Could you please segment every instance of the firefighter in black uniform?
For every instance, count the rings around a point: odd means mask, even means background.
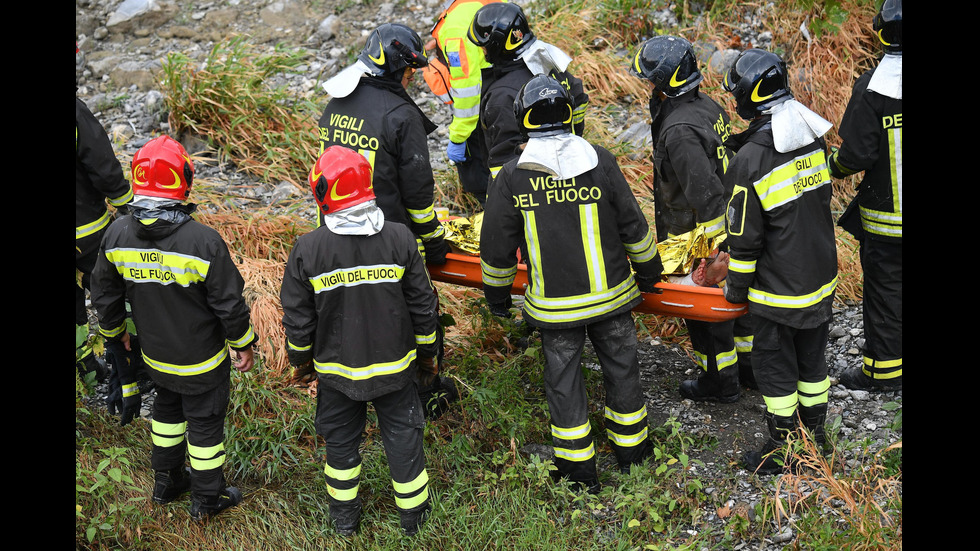
[[[254,361],[252,346],[257,339],[250,323],[250,311],[243,298],[243,280],[218,232],[192,219],[196,205],[187,202],[193,179],[193,165],[180,143],[165,135],[149,141],[135,155],[131,166],[135,197],[129,215],[117,219],[108,229],[100,249],[93,278],[92,299],[99,316],[100,331],[108,345],[130,349],[130,337],[126,327],[126,300],[132,305],[132,321],[139,333],[142,355],[156,386],[151,428],[153,444],[151,466],[155,472],[154,502],[162,504],[173,501],[189,489],[192,494],[190,515],[200,522],[242,501],[241,491],[225,484],[222,466],[225,460],[224,425],[230,390],[231,347],[236,353],[235,368],[242,372],[250,370]],[[118,365],[123,390],[133,388],[135,375],[132,363]],[[184,466],[186,456],[190,457],[190,474]]]
[[[480,110],[480,122],[488,150],[486,156],[492,180],[502,166],[520,154],[519,148],[523,141],[520,128],[514,117],[514,102],[520,88],[535,75],[549,75],[563,84],[573,101],[572,131],[582,137],[584,130],[584,120],[589,98],[583,88],[582,81],[567,71],[571,58],[557,47],[537,39],[530,29],[526,16],[518,5],[508,2],[485,5],[477,11],[467,34],[469,40],[484,50],[486,60],[492,65],[482,71],[483,87]]]
[[[708,238],[725,238],[725,211],[727,199],[722,179],[728,166],[730,154],[724,144],[731,132],[731,123],[728,115],[719,104],[700,91],[699,84],[703,79],[691,44],[683,38],[675,36],[657,36],[642,43],[630,66],[630,73],[649,82],[653,90],[650,102],[651,127],[653,142],[654,190],[657,239],[661,241],[690,232],[700,225]],[[735,321],[712,323],[686,319],[696,362],[702,374],[696,379],[684,381],[680,387],[681,396],[698,401],[736,402],[739,398],[740,371],[746,370],[745,380],[751,377],[750,351],[746,350],[741,357],[736,353]],[[739,317],[741,325],[746,327],[749,320]],[[750,335],[750,331],[742,330],[741,335]]]
[[[650,450],[645,402],[639,380],[636,331],[631,311],[641,300],[640,289],[652,290],[663,270],[654,237],[612,153],[572,133],[573,102],[562,83],[544,74],[532,78],[520,91],[514,109],[528,143],[519,157],[504,165],[490,190],[481,236],[481,261],[485,297],[494,315],[507,317],[511,306],[510,290],[518,268],[517,249],[524,251],[529,282],[523,307],[523,319],[540,330],[546,365],[544,375],[558,475],[598,492],[595,447],[581,367],[581,358],[586,335],[593,344],[603,370],[606,395],[605,419],[606,433],[622,470],[640,462]]]
[[[90,289],[91,274],[94,268],[99,246],[106,229],[112,221],[105,201],[121,211],[133,198],[131,185],[125,178],[105,130],[83,101],[76,96],[76,269],[81,275],[81,282],[76,287],[76,368],[82,375],[94,371],[101,382],[106,376],[106,370],[87,344],[89,334],[88,317],[85,302],[85,291]]]
[[[734,96],[739,116],[751,122],[747,130],[730,138],[728,143],[736,153],[725,175],[726,187],[732,190],[726,217],[730,258],[725,295],[733,303],[747,302],[754,321],[752,361],[755,377],[765,401],[769,437],[760,452],[748,452],[743,458],[746,468],[766,475],[780,472],[785,464],[775,454],[784,447],[786,436],[797,428],[797,417],[819,445],[823,446],[829,384],[825,353],[837,278],[837,261],[834,225],[830,209],[832,189],[822,137],[832,125],[794,99],[789,88],[785,63],[773,53],[751,48],[741,53],[725,76],[724,88]]]
[[[324,83],[324,88],[331,96],[319,122],[320,153],[332,145],[341,145],[363,154],[372,166],[377,203],[387,220],[407,225],[419,240],[428,263],[443,264],[450,247],[444,240],[445,232],[435,213],[433,202],[435,184],[430,163],[426,136],[436,128],[407,93],[406,89],[416,69],[425,66],[427,62],[420,36],[408,27],[398,24],[383,24],[371,33],[357,61]]]
[[[362,156],[338,145],[327,148],[310,171],[310,184],[324,221],[322,226],[298,239],[286,265],[281,292],[289,360],[293,366],[312,364],[318,375],[316,429],[325,441],[329,509],[336,531],[347,536],[358,531],[361,509],[358,488],[362,463],[359,448],[369,401],[376,411],[404,532],[415,534],[431,510],[422,442],[425,421],[415,383],[417,373],[433,378],[435,357],[441,347],[437,296],[411,231],[403,225],[388,221],[376,203],[369,162]]]
[[[844,143],[831,155],[830,168],[833,177],[842,178],[863,171],[864,175],[855,198],[838,223],[859,240],[864,279],[863,313],[866,342],[864,349],[863,368],[845,371],[839,381],[848,388],[878,391],[901,390],[902,384],[902,100],[902,0],[886,0],[873,21],[873,28],[884,46],[885,53],[878,66],[863,74],[857,81],[841,122],[839,134]]]

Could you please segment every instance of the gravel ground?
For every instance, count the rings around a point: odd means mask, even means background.
[[[125,164],[145,141],[169,130],[163,97],[155,81],[164,56],[174,50],[199,59],[217,42],[230,33],[249,33],[252,42],[272,49],[276,43],[307,50],[309,62],[303,74],[290,76],[286,84],[299,95],[326,101],[317,84],[342,67],[351,44],[361,45],[365,34],[382,22],[402,22],[419,31],[424,39],[442,0],[391,3],[327,0],[237,0],[175,3],[162,0],[144,0],[152,9],[129,19],[121,16],[140,0],[76,0],[76,95],[86,101],[114,139],[120,160]],[[710,487],[714,480],[730,497],[731,506],[750,508],[771,492],[771,477],[754,478],[735,464],[744,451],[761,447],[765,433],[763,397],[756,391],[744,390],[741,400],[732,404],[697,403],[682,399],[676,389],[681,380],[697,376],[693,360],[677,345],[664,344],[654,337],[641,343],[642,378],[654,427],[673,417],[692,435],[714,435],[718,446],[695,450],[692,456],[703,463],[698,472]],[[835,383],[843,370],[860,365],[863,330],[860,303],[835,310],[827,352],[831,380],[829,421],[839,427],[838,438],[875,451],[902,440],[901,424],[894,428],[895,404],[901,410],[902,392],[880,394],[849,390]],[[235,170],[230,164],[198,165],[198,179],[218,188],[245,190],[266,205],[299,193],[291,184],[260,182]],[[429,137],[434,169],[444,168],[448,114],[423,85],[410,91],[420,105],[441,128]],[[772,35],[748,22],[743,23],[744,43],[764,42]],[[780,549],[794,538],[791,529],[776,534],[765,549]],[[721,523],[725,520],[715,511],[708,511],[706,520]],[[855,461],[845,453],[841,462]]]

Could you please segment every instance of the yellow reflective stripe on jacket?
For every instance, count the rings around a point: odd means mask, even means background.
[[[320,274],[309,278],[311,284],[315,293],[330,291],[337,288],[369,284],[400,282],[403,277],[405,268],[396,264],[377,264],[375,265],[359,266],[348,268],[343,268]]]
[[[828,376],[824,380],[817,382],[812,382],[798,381],[797,385],[798,391],[798,397],[800,405],[807,407],[823,404],[828,402],[828,393],[830,386],[830,381]]]
[[[623,425],[629,425],[641,422],[647,415],[645,405],[636,411],[631,413],[622,413],[616,412],[607,406],[605,407],[604,414],[605,418],[609,419]]]
[[[729,262],[729,271],[747,274],[755,273],[757,261],[756,260],[746,261],[739,260],[734,257],[730,257]]]
[[[818,150],[811,153],[799,156],[775,168],[761,179],[753,184],[763,209],[768,211],[797,199],[804,193],[818,189],[831,181],[829,170],[823,150]]]
[[[522,211],[522,216],[524,219],[524,224],[525,242],[527,247],[529,259],[525,259],[525,263],[528,264],[527,274],[532,279],[529,283],[529,290],[532,289],[537,293],[543,296],[545,292],[544,280],[542,276],[542,271],[540,263],[541,256],[539,246],[539,240],[537,232],[536,215],[534,211]]]
[[[382,362],[360,367],[346,366],[339,363],[331,362],[321,362],[314,360],[316,370],[320,373],[328,375],[335,375],[354,380],[365,380],[377,376],[389,375],[401,372],[406,369],[415,361],[417,353],[414,348],[407,354],[401,358],[391,362]]]
[[[590,442],[587,447],[579,449],[574,449],[555,447],[554,450],[556,458],[563,459],[568,461],[579,462],[586,461],[594,457],[595,453],[594,443]]]
[[[220,443],[216,445],[207,447],[200,447],[188,443],[187,449],[190,460],[191,468],[196,471],[210,470],[219,468],[225,463],[224,444]]]
[[[555,298],[541,297],[530,293],[526,294],[525,309],[532,317],[542,321],[554,323],[571,322],[596,317],[615,310],[629,303],[640,296],[631,275],[620,284],[613,288],[601,293]]]
[[[167,448],[174,447],[182,443],[185,437],[186,429],[186,422],[174,423],[166,423],[153,419],[151,422],[151,438],[153,445],[160,447]]]
[[[608,429],[606,430],[607,436],[611,441],[612,443],[621,447],[633,447],[645,441],[648,436],[648,427],[643,427],[642,430],[637,433],[628,435],[622,435],[614,432]]]
[[[249,343],[255,338],[255,334],[252,327],[249,326],[245,334],[240,337],[240,338],[228,341],[230,345],[234,348],[242,348]]]
[[[867,232],[890,237],[902,238],[902,227],[903,225],[901,212],[888,212],[869,209],[861,206],[860,211],[862,223],[862,228]]]
[[[300,352],[307,351],[311,350],[312,346],[312,343],[308,345],[304,346],[300,346],[293,343],[287,338],[287,347],[292,350]]]
[[[510,287],[514,282],[518,268],[518,264],[505,268],[499,268],[492,266],[481,260],[482,281],[486,285],[497,287]]]
[[[125,280],[137,283],[153,282],[165,285],[176,284],[184,287],[205,281],[210,267],[210,262],[195,256],[157,250],[153,249],[117,248],[105,251],[106,259],[113,264],[118,272]]]
[[[763,396],[767,409],[769,412],[782,417],[789,417],[794,415],[796,411],[799,402],[798,398],[798,394],[795,392],[789,395],[778,397]]]
[[[656,257],[658,253],[655,237],[652,231],[648,229],[646,234],[641,241],[634,243],[625,243],[624,246],[632,262],[641,263],[649,261]]]
[[[117,208],[124,205],[128,203],[133,199],[134,195],[131,185],[122,196],[108,199],[109,204]]]
[[[419,224],[429,222],[436,218],[436,214],[432,204],[423,209],[406,209],[407,212],[412,221]]]
[[[106,227],[110,223],[111,219],[110,213],[107,210],[99,219],[84,225],[76,227],[76,240],[86,237],[95,233]]]
[[[117,337],[121,335],[127,331],[127,325],[128,324],[124,323],[115,328],[109,328],[99,327],[99,333],[105,337],[112,338]]]
[[[797,296],[785,295],[778,295],[774,293],[766,292],[750,287],[748,291],[748,297],[750,301],[769,306],[784,308],[805,308],[817,304],[834,293],[838,280],[838,276],[835,276],[833,280],[812,293]]]
[[[436,342],[437,336],[437,332],[433,332],[427,335],[423,335],[415,334],[415,341],[417,345],[432,344]]]
[[[580,227],[583,250],[585,257],[591,292],[596,293],[604,291],[608,288],[608,284],[605,269],[605,261],[602,253],[601,240],[601,235],[598,217],[598,209],[596,203],[579,204]]]
[[[205,361],[199,363],[187,365],[181,365],[168,363],[155,360],[147,356],[144,351],[143,357],[148,366],[163,373],[181,376],[190,376],[197,375],[208,372],[219,366],[227,358],[228,354],[227,346],[223,346],[218,353]]]
[[[551,433],[553,437],[566,440],[573,440],[588,437],[591,432],[591,424],[587,422],[579,426],[566,428],[561,427],[551,424]]]
[[[708,237],[715,237],[722,233],[725,229],[726,219],[725,214],[701,224],[704,228],[705,235]]]

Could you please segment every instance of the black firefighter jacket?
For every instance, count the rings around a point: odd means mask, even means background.
[[[119,338],[126,329],[126,299],[131,303],[132,318],[139,336],[142,353],[156,383],[175,392],[194,395],[210,390],[229,376],[229,345],[241,351],[257,341],[250,323],[250,311],[243,297],[244,281],[231,258],[226,244],[215,230],[192,219],[193,205],[184,205],[177,208],[152,212],[138,209],[110,225],[103,240],[93,276],[92,300],[98,312],[100,331],[107,339]]]
[[[481,235],[481,261],[485,296],[490,303],[506,303],[518,268],[517,250],[525,251],[529,285],[525,292],[524,315],[528,322],[538,327],[557,328],[580,326],[631,310],[642,300],[630,267],[648,279],[657,280],[663,271],[654,236],[613,155],[597,145],[598,166],[580,176],[565,180],[555,180],[546,173],[517,168],[517,158],[504,166],[490,190]]]
[[[515,114],[514,102],[520,90],[534,75],[523,60],[519,59],[490,67],[482,71],[483,86],[480,111],[480,121],[487,149],[488,168],[494,178],[503,165],[520,155],[519,146],[524,141]],[[584,130],[584,118],[589,98],[584,90],[582,81],[567,71],[563,72],[554,71],[549,75],[563,85],[568,90],[573,102],[573,132],[580,137]]]
[[[840,221],[843,227],[857,236],[898,244],[902,244],[902,101],[868,90],[868,85],[874,72],[873,68],[860,77],[853,88],[852,95],[842,119],[839,134],[843,141],[840,148],[832,155],[830,164],[831,172],[835,177],[844,177],[860,171],[865,171],[857,196]],[[860,225],[846,218],[856,209],[860,214]]]
[[[281,292],[288,355],[291,365],[303,365],[312,360],[320,382],[338,390],[354,400],[366,401],[402,388],[416,377],[416,356],[435,357],[437,350],[438,299],[413,235],[404,225],[386,221],[380,232],[369,236],[339,235],[322,226],[298,239],[287,262]]]
[[[106,198],[115,207],[119,207],[129,202],[133,196],[131,185],[124,177],[120,164],[115,155],[108,137],[104,129],[82,100],[76,97],[76,240],[89,236],[105,228],[110,222],[110,217],[106,207]]]
[[[655,91],[651,104],[653,148],[653,161],[655,172],[654,189],[656,212],[657,241],[689,232],[702,224],[708,237],[716,237],[724,231],[726,202],[730,194],[725,192],[723,180],[730,156],[724,142],[731,133],[730,119],[725,110],[712,99],[696,89],[675,98],[668,98],[660,102]]]
[[[367,158],[373,168],[373,184],[378,206],[384,214],[386,220],[407,225],[413,233],[424,241],[443,238],[444,230],[435,213],[433,205],[435,184],[430,162],[429,151],[426,136],[436,128],[425,116],[399,83],[386,78],[364,76],[350,95],[330,99],[319,121],[320,154],[330,146],[339,145],[355,150]]]
[[[837,282],[837,260],[834,224],[830,208],[832,189],[822,138],[789,153],[780,153],[774,148],[769,116],[752,121],[747,131],[730,138],[729,143],[736,152],[726,174],[726,187],[733,190],[727,213],[729,251],[731,256],[725,296],[732,302],[750,302],[750,313],[799,329],[813,328],[830,319]]]

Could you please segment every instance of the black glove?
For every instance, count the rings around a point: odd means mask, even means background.
[[[112,367],[112,373],[110,377],[110,393],[106,400],[110,414],[120,413],[120,425],[124,426],[130,423],[134,417],[138,416],[141,405],[141,393],[137,380],[137,359],[134,353],[126,350],[121,341],[111,341],[106,343],[106,360]]]
[[[729,284],[724,285],[724,294],[727,301],[734,304],[743,303],[748,302],[747,295],[747,290],[743,289],[739,290]]]
[[[451,252],[451,248],[444,238],[440,237],[423,243],[426,263],[441,265],[446,263],[446,255]]]
[[[434,357],[418,357],[418,377],[419,383],[422,388],[429,388],[438,377],[439,373],[439,366]]]
[[[648,293],[654,293],[658,291],[655,285],[659,282],[659,278],[641,276],[640,274],[636,274],[635,279],[638,287],[641,292]]]
[[[505,302],[494,303],[488,302],[488,307],[490,311],[495,317],[507,319],[511,318],[510,308],[512,307],[512,299],[508,296]]]

